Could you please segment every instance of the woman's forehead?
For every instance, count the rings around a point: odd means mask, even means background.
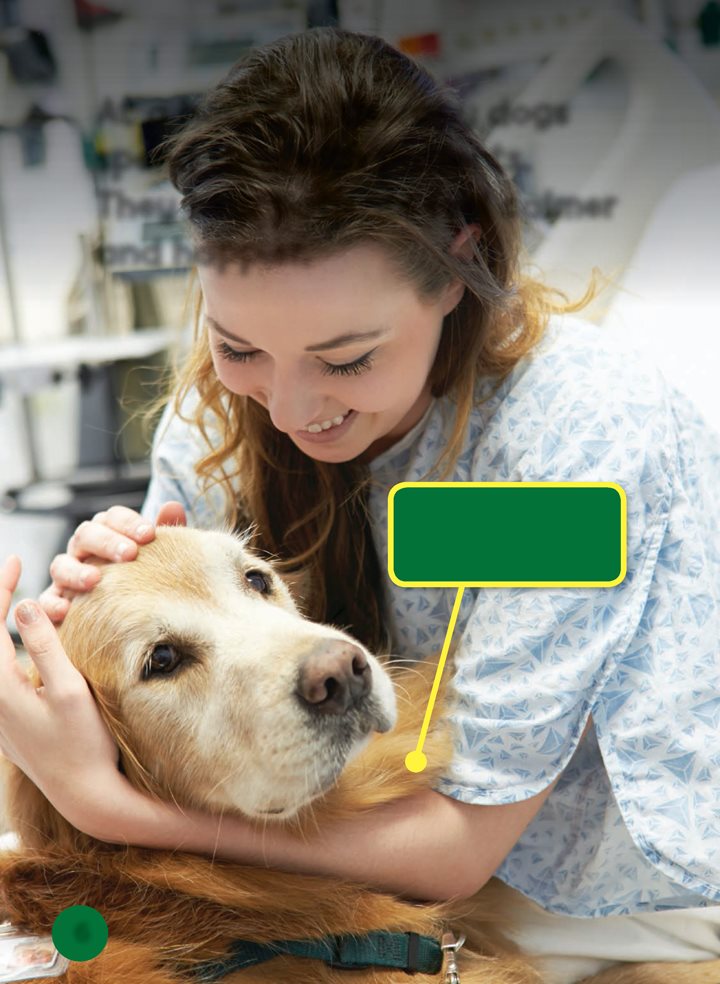
[[[198,269],[203,293],[203,314],[207,323],[221,334],[230,335],[241,342],[255,342],[251,335],[276,330],[284,332],[289,324],[308,349],[326,347],[329,340],[349,334],[373,334],[369,341],[374,341],[409,314],[413,316],[421,302],[419,294],[410,283],[401,279],[381,253],[377,254],[359,249],[355,252],[319,261],[310,265],[285,264],[272,267],[253,267],[243,271],[237,263],[223,268],[208,266]]]

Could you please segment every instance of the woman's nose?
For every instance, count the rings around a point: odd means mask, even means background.
[[[267,399],[267,408],[273,424],[278,430],[288,433],[302,429],[315,419],[314,414],[319,403],[318,399],[304,387],[298,379],[285,374],[282,378],[277,374],[272,382],[272,386],[266,389]]]

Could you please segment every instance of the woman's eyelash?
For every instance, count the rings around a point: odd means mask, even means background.
[[[372,356],[375,349],[350,363],[339,365],[324,363],[323,374],[328,375],[356,375],[368,370],[373,362]],[[252,351],[244,352],[233,349],[222,341],[217,344],[217,352],[226,361],[244,363],[249,361],[256,353]]]
[[[233,349],[224,342],[220,341],[217,345],[216,349],[218,353],[222,358],[232,362],[248,362],[255,353],[253,352],[242,352]]]
[[[373,363],[372,355],[374,350],[350,363],[339,365],[332,365],[324,362],[323,375],[357,375],[369,369]]]

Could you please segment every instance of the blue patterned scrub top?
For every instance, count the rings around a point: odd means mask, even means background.
[[[551,912],[586,917],[720,904],[720,439],[690,402],[638,353],[579,317],[566,315],[553,317],[541,344],[519,363],[491,398],[473,410],[464,448],[448,481],[598,481],[619,483],[627,495],[627,576],[613,588],[466,588],[454,635],[455,757],[436,789],[470,804],[504,804],[524,800],[542,791],[562,772],[558,784],[495,874]],[[172,498],[184,502],[191,525],[208,528],[225,523],[225,502],[218,488],[201,495],[192,464],[205,450],[189,427],[167,412],[155,437],[153,477],[142,513],[153,520],[161,503]],[[387,569],[387,494],[394,483],[423,479],[447,444],[455,405],[440,397],[402,439],[371,462],[370,511],[382,570]],[[442,647],[456,592],[455,588],[401,588],[385,577],[395,654],[418,658],[436,654]],[[493,381],[478,380],[477,395],[488,395]],[[591,714],[593,723],[584,740],[579,740]]]

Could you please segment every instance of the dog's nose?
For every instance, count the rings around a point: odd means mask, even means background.
[[[297,691],[301,699],[319,713],[336,715],[344,713],[369,692],[371,684],[371,670],[366,657],[360,648],[350,643],[339,640],[324,643],[302,663]]]

